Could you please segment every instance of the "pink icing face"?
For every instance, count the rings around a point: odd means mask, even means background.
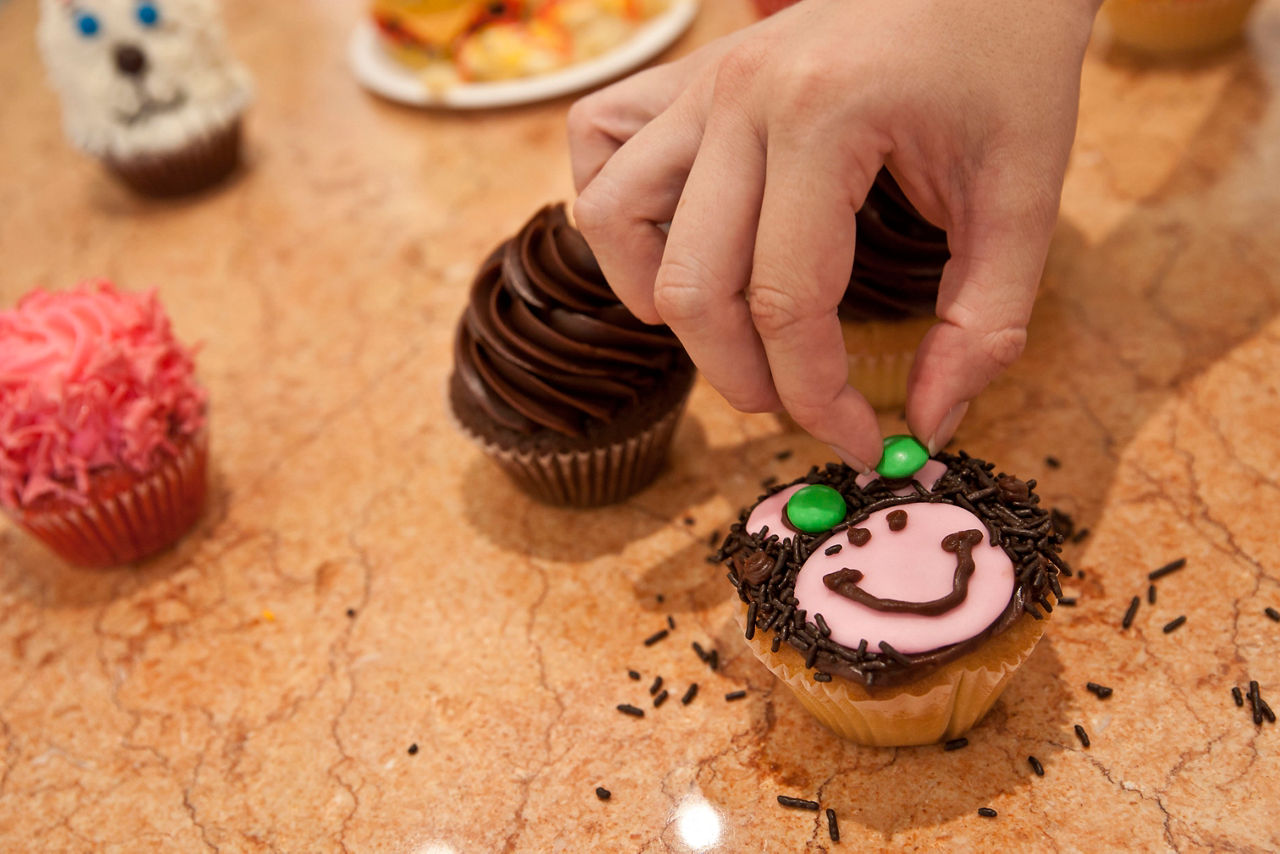
[[[816,614],[821,614],[831,630],[831,640],[855,649],[864,638],[872,651],[884,640],[904,654],[921,653],[963,641],[981,633],[1002,614],[1012,597],[1015,579],[1013,563],[1003,549],[990,544],[984,523],[971,512],[952,504],[919,502],[877,511],[856,526],[871,533],[863,546],[855,546],[846,531],[837,532],[818,546],[802,567],[796,579],[795,595],[812,623]],[[958,566],[958,554],[944,550],[941,543],[946,536],[968,530],[981,532],[981,541],[970,549],[975,566],[962,603],[936,616],[881,611],[836,593],[824,584],[823,577],[844,569],[856,569],[863,574],[857,586],[875,598],[908,602],[931,602],[952,592]],[[784,539],[793,533],[783,525],[782,516],[787,499],[805,485],[799,484],[782,490],[758,504],[748,519],[747,530],[755,534],[766,525]],[[933,460],[916,476],[930,489],[947,467]],[[907,514],[907,525],[899,531],[890,530],[889,514],[901,510]],[[830,556],[824,550],[838,543],[842,548]]]
[[[88,282],[71,291],[52,293],[37,290],[27,295],[14,310],[0,312],[0,504],[16,508],[49,494],[82,502],[92,469],[119,464],[141,473],[152,467],[157,453],[175,453],[174,438],[195,434],[204,424],[206,393],[195,383],[192,353],[176,341],[154,291],[146,293],[120,293],[108,281]]]

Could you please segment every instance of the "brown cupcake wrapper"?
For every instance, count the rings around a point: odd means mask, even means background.
[[[103,161],[108,169],[141,196],[168,197],[193,193],[211,186],[229,175],[240,163],[241,141],[241,118],[237,117],[226,125],[198,138],[175,150],[161,153],[144,154],[127,158],[108,158]]]
[[[18,525],[43,542],[64,559],[83,568],[106,568],[130,563],[152,555],[176,543],[197,521],[203,509],[206,493],[207,437],[202,433],[180,445],[178,455],[167,459],[152,471],[138,476],[127,486],[86,505],[60,506],[56,509],[36,511],[8,511]]]
[[[1102,14],[1110,26],[1112,38],[1116,43],[1129,49],[1151,54],[1178,54],[1212,50],[1229,44],[1241,36],[1247,17],[1257,0],[1107,0],[1102,7]]]
[[[1044,631],[1046,621],[1023,615],[1006,631],[987,640],[982,646],[910,683],[870,690],[858,683],[836,676],[829,682],[814,681],[814,669],[805,666],[803,656],[784,641],[776,653],[771,649],[774,632],[757,630],[748,644],[763,664],[790,689],[803,706],[830,730],[850,741],[869,746],[892,747],[928,744],[959,737],[978,723],[992,707],[1018,667],[1028,658]],[[739,624],[745,623],[745,606],[738,613]]]
[[[687,400],[687,396],[667,414],[638,435],[596,449],[564,452],[542,451],[524,451],[501,447],[454,420],[461,431],[480,446],[487,456],[501,466],[522,490],[537,499],[551,504],[584,507],[602,506],[623,500],[651,483],[663,467],[674,432]]]

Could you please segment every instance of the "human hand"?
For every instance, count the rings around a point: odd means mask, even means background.
[[[934,452],[951,438],[971,399],[1020,355],[1057,208],[1077,113],[1080,67],[1098,0],[809,0],[705,47],[680,61],[641,73],[578,101],[570,112],[570,142],[578,197],[574,215],[619,297],[640,319],[670,324],[708,381],[744,412],[784,409],[855,468],[874,466],[881,454],[875,411],[847,382],[847,365],[836,309],[848,283],[854,249],[855,215],[881,165],[886,165],[922,216],[947,230],[951,256],[940,283],[936,324],[922,341],[908,385],[907,424]]]

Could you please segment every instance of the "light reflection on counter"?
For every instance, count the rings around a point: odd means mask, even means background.
[[[431,841],[422,844],[413,849],[412,854],[459,854],[459,850],[446,843],[435,841]]]
[[[698,793],[694,792],[685,797],[673,812],[673,821],[679,840],[692,851],[699,852],[708,851],[720,842],[723,832],[723,824],[720,812]]]

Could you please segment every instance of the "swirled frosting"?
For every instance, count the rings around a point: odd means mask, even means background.
[[[675,366],[688,361],[676,338],[667,328],[644,325],[624,307],[610,288],[582,235],[568,223],[563,205],[544,207],[484,262],[473,283],[469,301],[455,340],[455,384],[466,398],[498,424],[525,435],[546,429],[574,438],[585,435],[593,424],[609,423],[624,406],[638,401]]]
[[[119,465],[136,472],[146,472],[165,454],[176,454],[175,440],[198,432],[205,422],[206,392],[195,383],[193,354],[173,337],[169,321],[154,291],[143,293],[120,292],[108,281],[98,279],[64,292],[32,291],[14,309],[0,312],[0,504],[11,508],[24,507],[45,496],[83,502],[94,470]]]
[[[920,216],[887,170],[881,169],[864,205],[856,215],[857,227],[855,255],[850,283],[840,307],[841,317],[851,320],[888,320],[930,315],[934,311],[942,270],[949,257],[945,232],[930,224]]]

